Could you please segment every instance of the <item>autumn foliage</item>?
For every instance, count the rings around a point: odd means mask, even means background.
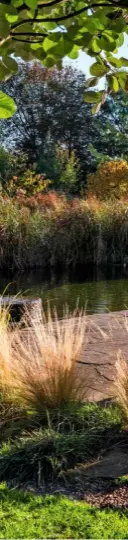
[[[94,195],[100,200],[104,199],[115,198],[119,199],[122,197],[126,197],[128,193],[128,163],[123,160],[114,160],[100,164],[95,173],[93,173],[88,175],[88,195]]]

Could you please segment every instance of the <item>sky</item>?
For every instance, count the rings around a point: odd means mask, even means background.
[[[71,65],[71,66],[80,70],[84,72],[87,78],[89,77],[89,69],[92,63],[94,63],[95,58],[89,57],[88,55],[81,51],[79,54],[79,58],[76,60],[71,60],[67,58],[65,58],[64,64],[67,65]],[[118,54],[116,55],[118,58],[123,56],[128,59],[128,35],[125,34],[124,38],[124,42],[123,46],[119,48]]]

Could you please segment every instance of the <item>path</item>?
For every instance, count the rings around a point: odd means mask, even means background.
[[[95,314],[91,316],[88,316],[88,324],[87,322],[88,329],[87,336],[84,343],[79,360],[79,369],[83,370],[83,378],[86,375],[89,386],[87,397],[91,400],[100,400],[111,396],[112,392],[112,386],[115,376],[115,365],[119,349],[122,353],[122,356],[128,361],[128,311],[122,311],[120,312],[114,312],[106,314]]]

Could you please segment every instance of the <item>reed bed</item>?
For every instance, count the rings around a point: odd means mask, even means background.
[[[30,197],[25,201],[0,197],[0,268],[18,269],[23,270],[27,268],[41,267],[43,270],[58,267],[63,268],[74,267],[80,264],[90,264],[98,265],[110,263],[127,264],[128,228],[128,210],[127,201],[110,201],[102,202],[98,201],[94,198],[69,200],[55,196],[53,205],[49,195],[49,206],[48,203],[48,196],[43,195],[40,201]]]

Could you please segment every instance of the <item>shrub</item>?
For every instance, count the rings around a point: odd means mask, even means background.
[[[88,181],[87,179],[88,189],[88,195],[95,195],[97,198],[102,199],[115,198],[119,199],[124,196],[128,194],[128,163],[123,160],[114,160],[102,164],[98,167],[96,172],[88,175]]]
[[[79,191],[80,175],[80,166],[79,161],[75,154],[74,150],[71,150],[70,154],[68,149],[58,145],[53,146],[55,147],[49,147],[46,153],[40,157],[40,161],[37,167],[38,171],[46,175],[52,182],[53,188],[59,191],[62,191],[68,195],[71,195]]]
[[[16,195],[14,199],[14,205],[16,201],[17,204],[18,202],[18,206],[27,207],[33,211],[34,210],[43,210],[47,211],[47,209],[51,210],[55,209],[57,211],[64,208],[67,202],[66,197],[63,195],[59,195],[54,191],[49,191],[48,193],[40,192],[30,196],[26,196],[25,190],[20,188],[16,190]]]
[[[25,319],[24,322],[27,332],[27,337],[25,342],[18,328],[11,335],[9,329],[4,329],[2,341],[5,345],[0,345],[2,348],[0,370],[0,381],[4,390],[15,396],[18,400],[30,406],[36,410],[42,411],[47,407],[53,407],[76,400],[82,400],[82,396],[86,396],[87,382],[78,376],[78,370],[76,362],[84,339],[86,324],[86,319],[83,311],[79,312],[77,317],[76,311],[70,316],[67,310],[64,316],[64,321],[59,321],[55,311],[53,317],[49,309],[48,320],[43,312],[43,320],[41,325],[35,324],[33,320]],[[31,322],[31,331],[28,327]]]
[[[51,183],[51,181],[46,179],[44,175],[40,174],[36,174],[35,170],[29,169],[28,169],[20,176],[13,176],[9,182],[8,181],[7,191],[11,197],[17,196],[20,191],[25,198],[25,196],[30,197],[42,192],[47,191],[48,187]]]
[[[80,167],[79,162],[75,155],[75,152],[72,150],[69,157],[69,152],[66,150],[62,148],[57,147],[56,150],[56,156],[57,162],[61,164],[61,168],[60,172],[59,183],[60,189],[61,189],[69,195],[75,193],[76,191],[77,193],[80,176]]]
[[[123,426],[123,416],[121,410],[114,404],[103,409],[102,407],[95,404],[70,404],[67,409],[58,408],[58,420],[57,417],[57,409],[54,413],[54,417],[52,421],[52,410],[48,416],[47,426],[43,426],[30,432],[21,434],[19,438],[2,445],[0,452],[0,479],[6,479],[9,481],[18,478],[19,482],[33,480],[38,483],[39,477],[41,483],[62,474],[62,479],[64,471],[75,468],[75,466],[93,459],[113,445],[113,437],[116,444],[121,438],[121,430]],[[55,413],[56,415],[56,423],[55,420]],[[71,470],[68,473],[71,475]]]
[[[27,167],[27,156],[24,154],[19,154],[10,152],[1,147],[0,150],[0,179],[1,187],[8,190],[9,185],[10,181],[11,178],[16,175],[19,176],[23,174],[23,172]]]

